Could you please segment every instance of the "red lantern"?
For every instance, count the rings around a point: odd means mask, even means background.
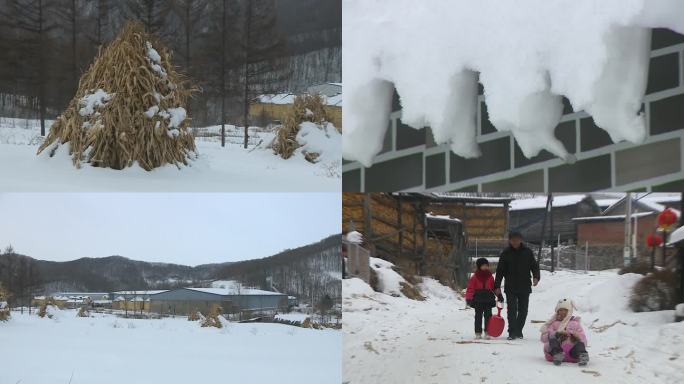
[[[663,240],[661,236],[659,235],[649,234],[647,237],[647,245],[650,247],[656,247],[661,245]]]
[[[677,216],[673,210],[669,208],[667,208],[661,212],[658,216],[658,223],[660,227],[665,229],[666,230],[677,221]]]

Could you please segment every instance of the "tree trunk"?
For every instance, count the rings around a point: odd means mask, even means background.
[[[244,148],[248,148],[248,140],[249,136],[248,131],[249,123],[248,119],[249,109],[249,89],[250,77],[248,71],[250,54],[249,56],[250,46],[250,32],[252,13],[252,4],[251,0],[247,0],[246,28],[244,50],[244,98],[243,113],[244,135]]]
[[[43,0],[39,0],[38,5],[39,9],[39,81],[39,114],[41,129],[41,136],[45,136],[45,120],[46,116],[45,89],[45,67],[43,54],[44,48],[43,23]]]
[[[225,122],[226,116],[225,112],[226,82],[226,75],[225,70],[226,62],[225,58],[226,52],[226,32],[227,34],[226,25],[226,0],[223,0],[222,15],[222,37],[221,60],[221,146],[225,148]]]
[[[72,24],[72,84],[74,85],[74,89],[78,89],[78,80],[77,57],[77,48],[76,44],[77,38],[77,15],[76,0],[72,0],[71,4],[72,6],[71,12]]]

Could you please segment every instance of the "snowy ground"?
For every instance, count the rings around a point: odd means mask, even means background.
[[[343,382],[352,384],[373,382],[410,383],[532,383],[545,379],[554,383],[684,383],[684,323],[673,323],[673,311],[634,313],[625,308],[630,288],[641,276],[632,274],[619,276],[615,271],[592,272],[587,274],[562,271],[552,274],[542,270],[542,279],[531,296],[528,320],[524,329],[525,339],[512,342],[505,340],[506,332],[496,340],[473,343],[473,312],[456,293],[432,279],[426,279],[420,286],[427,300],[422,302],[375,292],[360,279],[343,280],[343,319]],[[583,369],[574,364],[567,364],[557,367],[544,360],[538,330],[542,324],[532,324],[531,320],[545,321],[550,317],[558,299],[567,296],[574,298],[579,308],[577,312],[587,333],[591,362]]]
[[[56,191],[198,191],[206,192],[217,191],[339,191],[341,187],[341,159],[337,163],[311,164],[301,156],[294,156],[287,160],[277,157],[267,146],[273,137],[271,132],[252,130],[254,137],[248,149],[243,149],[241,131],[232,126],[227,126],[228,136],[225,149],[220,146],[219,127],[206,127],[197,129],[202,136],[195,139],[200,157],[191,162],[190,166],[179,169],[171,164],[148,172],[136,165],[122,171],[84,166],[80,169],[74,168],[66,151],[60,151],[52,158],[35,155],[41,141],[37,121],[0,118],[0,188],[4,191],[41,192]]]
[[[231,323],[223,329],[201,328],[198,322],[191,322],[183,318],[156,320],[140,320],[117,318],[110,315],[95,314],[96,318],[77,318],[75,310],[60,311],[57,320],[24,315],[14,312],[9,322],[0,324],[0,360],[2,364],[0,382],[28,384],[61,383],[81,384],[136,383],[204,383],[235,382],[266,383],[341,383],[341,332],[332,330],[310,330],[287,325],[254,323],[246,324]]]

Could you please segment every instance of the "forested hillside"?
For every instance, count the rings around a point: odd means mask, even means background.
[[[317,243],[294,249],[289,249],[270,257],[240,262],[223,267],[217,273],[217,277],[223,279],[238,280],[245,284],[264,289],[272,289],[302,298],[308,302],[312,300],[315,304],[326,294],[335,300],[341,298],[341,235],[333,235]]]
[[[7,0],[0,2],[0,81],[0,116],[34,118],[54,118],[66,105],[74,94],[81,73],[90,65],[100,46],[113,39],[127,20],[139,19],[173,51],[173,63],[203,90],[189,105],[195,125],[218,124],[221,120],[236,124],[241,123],[246,102],[261,93],[301,90],[319,83],[341,81],[341,0],[99,0]]]

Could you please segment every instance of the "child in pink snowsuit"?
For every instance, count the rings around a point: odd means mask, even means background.
[[[583,329],[580,322],[580,317],[571,315],[575,307],[573,301],[569,299],[561,299],[557,304],[555,310],[555,315],[545,323],[541,330],[541,340],[544,344],[544,350],[546,361],[552,361],[556,365],[560,365],[563,361],[577,363],[581,366],[587,365],[589,358],[586,349],[587,340]]]

